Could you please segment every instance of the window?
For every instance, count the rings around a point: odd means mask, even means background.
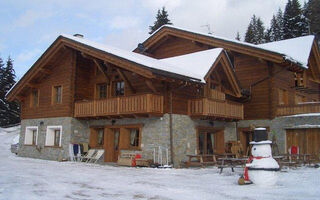
[[[62,130],[62,126],[48,126],[47,129],[46,136],[46,140],[45,145],[48,146],[52,146],[59,147],[61,146]]]
[[[97,87],[97,93],[98,99],[105,99],[107,96],[107,84],[98,84]]]
[[[37,145],[38,131],[38,127],[36,126],[28,126],[30,127],[26,127],[25,138],[25,140],[24,144],[27,145]]]
[[[295,87],[303,87],[304,85],[304,83],[303,74],[299,73],[294,73],[295,83]]]
[[[133,147],[139,147],[139,140],[140,134],[139,129],[131,129],[130,132],[130,145]]]
[[[54,86],[53,89],[53,94],[52,98],[53,104],[58,104],[62,103],[62,86]]]
[[[33,89],[31,93],[30,106],[31,107],[37,107],[39,104],[39,93],[38,89]]]
[[[118,82],[113,82],[114,94],[114,96],[123,96],[124,94],[124,81],[116,81]]]
[[[283,89],[279,89],[278,92],[279,100],[278,98],[279,102],[279,105],[287,105],[288,103],[288,95],[287,91]]]
[[[61,130],[58,129],[54,130],[54,146],[60,146],[60,131]]]
[[[104,142],[104,129],[98,129],[98,141],[97,142],[98,146],[103,146]]]

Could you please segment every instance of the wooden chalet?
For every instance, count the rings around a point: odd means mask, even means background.
[[[268,126],[269,130],[277,130],[281,142],[285,136],[289,142],[281,144],[280,151],[285,152],[290,145],[297,145],[291,137],[302,137],[288,134],[296,129],[285,124],[281,127],[273,127],[273,123],[283,116],[307,113],[320,113],[320,63],[319,48],[312,35],[287,41],[281,41],[273,44],[253,45],[169,26],[163,26],[132,52],[126,51],[92,42],[79,35],[75,36],[63,35],[59,36],[7,95],[7,100],[20,102],[22,125],[19,156],[24,156],[56,160],[59,157],[68,158],[68,144],[88,143],[91,148],[105,148],[104,162],[116,162],[121,151],[138,151],[147,159],[152,159],[152,152],[159,146],[170,150],[170,162],[178,167],[188,154],[200,153],[207,154],[218,152],[224,154],[226,142],[240,140],[246,149],[250,138],[250,126]],[[320,129],[314,128],[311,137],[306,137],[303,144],[305,153],[320,154]],[[285,54],[287,44],[292,48],[293,54]],[[304,51],[295,53],[300,47]]]

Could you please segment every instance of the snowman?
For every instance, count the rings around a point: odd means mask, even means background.
[[[254,131],[253,141],[249,144],[253,145],[251,151],[252,156],[249,159],[246,165],[245,172],[245,180],[246,182],[250,181],[255,184],[268,186],[276,184],[277,180],[277,172],[280,168],[276,160],[272,156],[272,152],[271,147],[272,141],[268,140],[268,136],[267,132],[265,128],[256,128]]]

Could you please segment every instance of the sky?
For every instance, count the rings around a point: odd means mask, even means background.
[[[210,30],[215,35],[221,36],[234,39],[238,30],[242,38],[244,35],[251,17],[254,13],[264,21],[266,27],[268,27],[273,14],[275,14],[279,8],[284,9],[287,0],[183,0],[81,0],[0,0],[0,57],[6,61],[9,55],[14,61],[14,69],[19,80],[23,75],[50,45],[60,34],[72,34],[79,33],[84,35],[87,39],[106,44],[127,50],[132,50],[136,47],[138,43],[142,42],[148,37],[149,27],[154,23],[157,10],[163,6],[168,10],[169,18],[174,25],[180,27],[208,33],[208,27],[205,25],[210,25]],[[303,4],[303,0],[299,1]]]

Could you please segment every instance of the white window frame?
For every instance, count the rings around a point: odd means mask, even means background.
[[[24,144],[27,145],[37,145],[38,137],[38,126],[26,126],[25,133]],[[32,134],[33,134],[33,132],[31,131],[36,130],[36,139],[35,144],[32,144],[33,140],[33,135],[32,135],[31,142],[32,143],[28,142],[27,137],[27,135]]]
[[[62,137],[63,131],[62,126],[47,126],[46,135],[45,146],[50,146],[55,147],[54,144],[54,130],[60,130],[59,146],[57,147],[61,147]],[[51,141],[49,141],[49,134],[52,135],[53,133],[53,140]]]

